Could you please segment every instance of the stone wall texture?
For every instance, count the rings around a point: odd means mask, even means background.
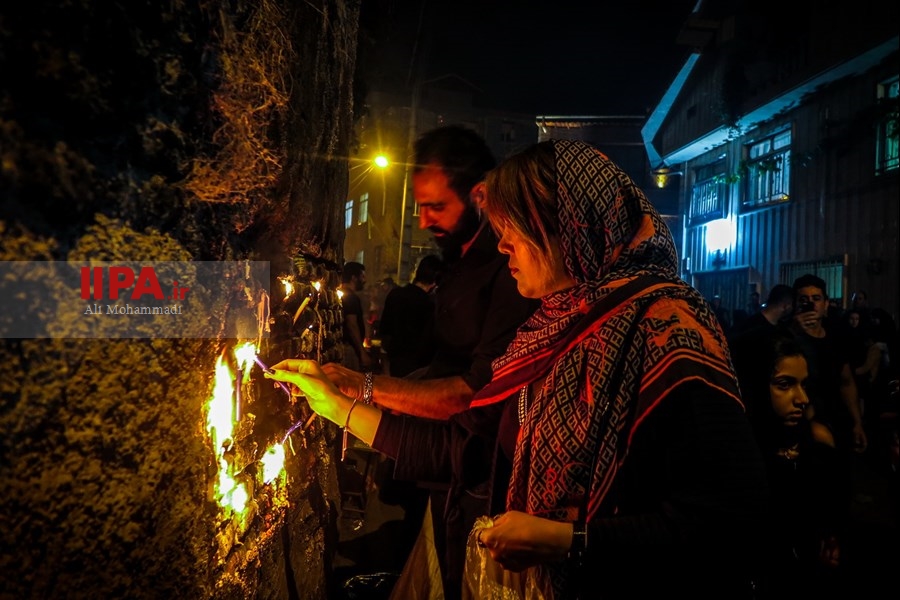
[[[272,332],[260,351],[269,363],[300,354],[325,361],[339,359],[339,302],[335,294],[343,231],[342,214],[353,119],[351,101],[359,12],[359,0],[163,1],[39,0],[0,7],[0,261],[269,261],[272,280],[250,282],[250,290],[271,289]],[[302,400],[293,403],[254,372],[244,387],[246,410],[235,430],[231,447],[252,495],[247,509],[237,516],[222,508],[215,495],[219,448],[212,447],[204,414],[213,389],[216,360],[235,344],[229,339],[82,339],[66,336],[66,324],[53,339],[0,339],[0,595],[1,599],[60,598],[196,599],[201,598],[329,598],[329,565],[336,546],[336,520],[340,507],[335,464],[338,429],[318,419],[285,442],[285,469],[276,488],[261,484],[257,459],[262,450],[280,441],[289,425],[310,415]],[[208,291],[209,318],[228,320],[248,309],[246,298],[223,287]],[[279,294],[278,276],[290,277],[313,300],[296,327],[290,320],[294,299]],[[52,295],[23,299],[22,311],[52,311]]]

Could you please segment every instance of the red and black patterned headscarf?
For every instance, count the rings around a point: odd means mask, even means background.
[[[630,177],[594,147],[578,141],[552,141],[555,159],[558,230],[566,272],[577,281],[575,287],[544,296],[540,309],[521,327],[506,353],[494,362],[494,379],[474,397],[473,407],[505,400],[533,382],[545,379],[521,424],[506,507],[557,520],[574,521],[581,512],[586,520],[616,511],[607,497],[619,467],[627,458],[632,438],[646,416],[683,382],[697,380],[721,390],[740,401],[723,333],[703,297],[677,277],[677,256],[670,232],[652,205]]]

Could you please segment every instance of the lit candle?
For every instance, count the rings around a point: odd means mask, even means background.
[[[241,418],[241,396],[242,380],[243,376],[241,367],[239,363],[236,373],[235,390],[235,422],[239,422]]]
[[[293,319],[292,324],[296,324],[298,319],[310,302],[311,297],[307,296],[301,303],[294,315]]]
[[[316,413],[312,413],[306,421],[305,423],[298,421],[291,426],[287,431],[281,442],[282,446],[286,442],[291,434],[299,428],[301,432],[308,428],[316,417]]]

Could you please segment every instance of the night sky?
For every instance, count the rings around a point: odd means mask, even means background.
[[[622,0],[618,2],[579,0],[536,1],[532,0],[364,0],[361,52],[366,53],[367,74],[373,79],[407,86],[416,64],[425,80],[453,73],[482,90],[477,99],[481,106],[538,115],[641,115],[653,108],[688,55],[689,49],[674,43],[678,32],[697,0]]]

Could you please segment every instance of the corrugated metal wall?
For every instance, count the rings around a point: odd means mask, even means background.
[[[771,287],[780,282],[783,265],[790,262],[822,263],[846,260],[842,289],[828,292],[840,298],[845,307],[853,290],[867,290],[871,305],[883,307],[897,319],[900,308],[900,266],[897,259],[900,254],[900,190],[897,171],[882,175],[875,174],[876,129],[871,115],[878,83],[891,74],[888,66],[853,80],[842,81],[806,100],[803,105],[726,144],[729,172],[737,173],[745,144],[788,124],[792,127],[790,201],[743,213],[739,207],[744,188],[743,181],[729,185],[726,218],[732,219],[736,227],[736,244],[728,252],[724,263],[714,264],[705,244],[705,224],[686,229],[686,251],[694,284],[720,289],[727,284],[736,288],[726,294],[746,299],[746,283],[757,283],[763,299]],[[682,210],[686,212],[690,196],[692,169],[711,162],[724,151],[720,146],[690,162],[685,171]],[[745,268],[748,279],[741,288],[734,278],[733,269]]]

